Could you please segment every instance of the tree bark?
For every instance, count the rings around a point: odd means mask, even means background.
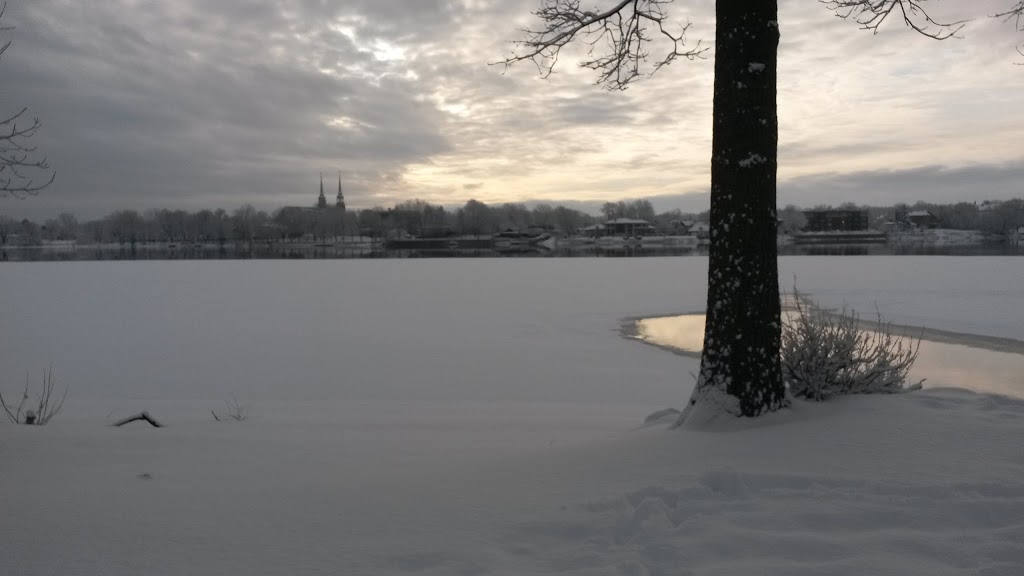
[[[781,327],[777,256],[776,183],[778,128],[776,90],[779,33],[777,0],[718,0],[717,7],[711,187],[711,235],[706,326],[700,373],[689,408],[698,408],[701,403],[714,404],[732,415],[750,417],[776,410],[786,403],[779,358]]]

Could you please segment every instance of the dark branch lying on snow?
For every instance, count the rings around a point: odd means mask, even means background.
[[[134,421],[144,421],[156,428],[163,427],[163,425],[151,417],[147,412],[143,411],[143,412],[130,416],[112,424],[115,427],[119,427]]]

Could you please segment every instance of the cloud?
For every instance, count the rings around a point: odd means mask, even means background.
[[[881,170],[850,172],[825,172],[778,180],[778,206],[790,204],[805,208],[817,205],[838,205],[850,202],[860,205],[877,206],[889,206],[899,203],[913,204],[920,201],[934,203],[979,202],[986,200],[1017,198],[1024,197],[1024,162],[1001,164],[980,164],[956,168],[934,165],[901,170]],[[710,207],[710,194],[705,192],[657,196],[649,198],[658,211],[680,208],[685,212],[702,212]]]
[[[245,10],[206,12],[199,6],[183,9],[181,4],[157,4],[150,10],[130,10],[116,2],[63,5],[45,0],[23,7],[11,61],[4,63],[16,80],[19,95],[46,123],[37,140],[61,175],[56,185],[35,202],[93,213],[123,206],[197,205],[236,205],[261,198],[269,205],[307,198],[318,170],[345,168],[350,189],[357,194],[376,191],[397,180],[403,165],[449,151],[452,147],[443,131],[443,113],[420,99],[416,83],[341,32],[315,22],[314,13],[288,14],[271,3],[245,5]],[[385,8],[375,4],[373,16]]]
[[[825,173],[798,177],[779,184],[780,205],[790,203],[805,206],[820,204],[837,205],[846,202],[853,202],[859,205],[881,206],[902,203],[912,204],[919,201],[939,203],[967,202],[1024,197],[1024,162],[1003,164],[974,165],[956,168],[934,165],[902,170],[881,170],[846,173]]]
[[[243,0],[159,2],[37,0],[11,3],[3,20],[17,29],[5,33],[14,43],[0,64],[5,86],[0,112],[25,104],[45,123],[36,141],[58,171],[58,181],[40,196],[24,202],[0,201],[0,211],[39,218],[70,210],[90,218],[118,208],[234,207],[247,202],[264,209],[313,202],[320,172],[342,171],[347,200],[354,208],[418,198],[450,205],[462,204],[470,194],[487,202],[565,200],[598,207],[602,201],[644,197],[679,199],[674,207],[697,205],[709,186],[713,59],[678,62],[624,92],[610,93],[593,85],[594,73],[576,68],[569,53],[549,80],[540,80],[531,65],[489,66],[507,55],[516,28],[529,24],[535,0],[355,0],[347,2]],[[970,24],[963,40],[936,42],[913,35],[893,21],[873,36],[812,2],[785,0],[780,5],[780,196],[825,197],[853,182],[862,182],[862,193],[890,184],[926,200],[958,193],[975,197],[1005,195],[1009,182],[1002,177],[1024,158],[1024,114],[1019,104],[1024,82],[1013,47],[1024,40],[1010,25],[983,18]],[[670,8],[673,16],[694,22],[687,39],[714,45],[712,6],[680,0]],[[971,5],[969,17],[996,12],[1004,2],[987,0]]]

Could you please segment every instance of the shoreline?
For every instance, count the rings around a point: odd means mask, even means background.
[[[892,323],[888,325],[894,335],[905,338],[918,338],[922,341],[980,349],[989,351],[1024,355],[1024,341],[1009,338],[958,332]],[[619,331],[621,337],[690,358],[700,358],[700,351],[689,350],[644,339],[640,334],[639,323],[644,320],[681,317],[686,316],[703,316],[705,312],[687,312],[687,313],[637,317],[626,317],[621,320]],[[877,321],[858,318],[858,329],[872,331],[878,325]],[[834,317],[839,315],[831,310],[824,310],[825,313]],[[783,310],[793,310],[793,308],[784,306]]]

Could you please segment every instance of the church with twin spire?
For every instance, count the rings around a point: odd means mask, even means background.
[[[320,183],[319,194],[314,204],[302,206],[284,206],[277,210],[274,216],[274,221],[281,229],[282,238],[297,240],[311,233],[315,240],[326,238],[332,235],[336,238],[344,232],[347,213],[344,196],[342,191],[341,176],[339,171],[337,196],[333,206],[328,203],[324,190],[323,173],[320,174]]]
[[[342,191],[341,178],[340,172],[339,170],[338,181],[338,185],[336,201],[334,208],[343,212],[345,211],[345,203]],[[324,210],[328,207],[326,198],[324,192],[323,176],[321,171],[320,176],[320,187],[319,196],[317,201],[316,208],[320,210]]]

